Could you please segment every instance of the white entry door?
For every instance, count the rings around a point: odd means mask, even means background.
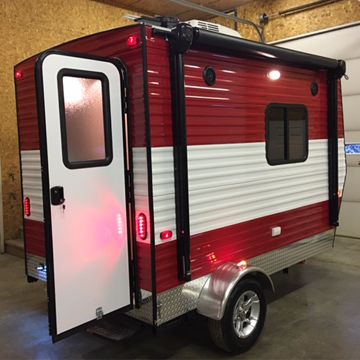
[[[130,305],[129,255],[128,242],[123,110],[122,106],[123,88],[122,69],[113,62],[67,54],[48,52],[41,57],[37,65],[37,78],[40,97],[43,101],[42,132],[42,164],[47,163],[47,180],[45,180],[45,220],[47,232],[47,251],[50,329],[55,341],[68,331],[111,312]]]

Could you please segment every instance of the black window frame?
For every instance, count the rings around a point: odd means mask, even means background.
[[[290,104],[272,103],[267,106],[265,113],[265,128],[266,150],[266,159],[269,165],[273,166],[278,165],[297,163],[305,162],[307,160],[309,151],[309,131],[308,126],[309,120],[309,116],[307,108],[304,104]],[[284,142],[285,153],[288,153],[285,148],[289,146],[289,126],[285,125],[288,121],[286,116],[287,112],[287,109],[299,108],[303,109],[306,115],[305,122],[305,156],[301,158],[296,159],[292,159],[276,160],[269,159],[269,147],[270,139],[269,134],[270,111],[275,108],[279,108],[284,109],[284,118],[285,126],[284,131],[285,135]]]
[[[62,155],[63,162],[66,167],[70,169],[77,169],[95,167],[107,166],[112,162],[113,154],[111,120],[110,99],[109,81],[106,75],[102,72],[78,70],[79,69],[64,68],[59,71],[57,75],[58,90],[59,108],[61,133]],[[102,90],[103,120],[104,132],[105,159],[95,160],[75,161],[77,162],[69,161],[68,152],[68,143],[66,126],[65,105],[64,98],[63,77],[67,76],[86,79],[101,80]]]

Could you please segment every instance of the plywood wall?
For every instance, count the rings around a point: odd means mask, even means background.
[[[13,66],[22,60],[45,49],[68,40],[111,28],[125,25],[129,23],[122,17],[129,11],[93,1],[85,0],[0,0],[0,40],[2,44],[2,50],[0,54],[0,82],[1,86],[0,107],[0,155],[2,163],[2,178],[4,210],[5,239],[19,237],[21,226],[21,203],[17,132],[13,78]],[[284,18],[277,19],[270,22],[265,31],[267,41],[271,41],[301,34],[360,20],[360,2],[356,0],[342,0],[331,5]],[[313,0],[255,0],[238,9],[238,16],[258,22],[259,15],[263,13],[271,14],[301,4],[307,3]],[[245,38],[257,39],[255,32],[247,26],[241,26],[240,30]],[[227,26],[234,26],[231,22]],[[218,19],[214,21],[224,22]]]
[[[20,182],[17,130],[13,76],[13,66],[19,62],[41,51],[69,40],[104,30],[129,24],[122,16],[130,12],[115,7],[88,0],[0,0],[0,42],[2,46],[0,54],[0,82],[1,86],[0,107],[0,154],[2,166],[2,177],[4,212],[5,239],[19,237],[22,224]]]
[[[303,34],[353,22],[360,20],[360,1],[356,0],[341,0],[328,5],[296,14],[271,20],[265,28],[265,37],[267,42],[273,41]],[[238,17],[247,19],[259,24],[259,18],[261,14],[265,13],[269,15],[297,6],[314,2],[314,0],[254,0],[245,5],[238,8]],[[248,26],[240,25],[239,30],[244,38],[258,41],[258,37],[254,29]],[[216,18],[210,21],[212,21],[234,28],[234,22]]]

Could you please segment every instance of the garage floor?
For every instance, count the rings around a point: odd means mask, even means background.
[[[335,250],[309,260],[305,264],[292,267],[288,275],[280,273],[273,276],[277,293],[276,297],[270,300],[267,319],[262,336],[254,348],[237,358],[246,359],[359,359],[360,349],[360,240],[338,238]],[[204,359],[223,358],[224,354],[213,346],[208,336],[205,319],[194,314],[164,329],[155,337],[149,328],[143,327],[131,338],[119,342],[101,338],[84,331],[53,345],[48,336],[45,287],[43,283],[27,284],[23,275],[23,260],[9,255],[2,255],[0,261],[0,359],[30,358],[35,359],[79,359],[96,359],[199,358]]]

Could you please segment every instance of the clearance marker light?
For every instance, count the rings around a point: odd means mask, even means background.
[[[132,35],[128,37],[127,42],[128,47],[135,47],[139,45],[140,44],[139,37],[136,35]]]
[[[208,258],[209,262],[214,263],[216,263],[218,260],[214,252],[211,252],[208,256]]]
[[[171,239],[172,235],[173,235],[171,230],[166,230],[162,232],[161,231],[160,236],[161,240],[166,240]]]
[[[138,236],[139,236],[141,240],[145,240],[147,236],[147,221],[146,217],[144,213],[140,213],[137,218],[137,228]]]
[[[15,79],[18,80],[22,79],[24,75],[22,71],[18,70],[15,72]]]
[[[247,264],[246,260],[241,260],[241,261],[237,263],[237,267],[238,266],[240,271],[242,271],[246,269],[247,268]]]
[[[24,200],[24,208],[25,216],[29,217],[31,214],[31,209],[30,198],[28,197],[27,196]]]

